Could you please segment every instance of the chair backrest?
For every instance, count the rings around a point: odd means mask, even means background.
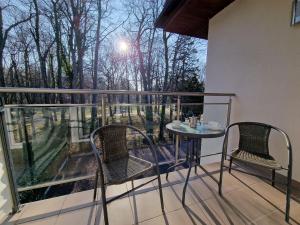
[[[128,154],[126,135],[126,130],[127,130],[125,126],[110,125],[99,128],[97,131],[94,135],[94,142],[98,150],[101,149],[102,153],[102,159],[104,162],[108,162],[119,159],[124,157],[128,157],[129,153]]]
[[[255,154],[262,156],[268,157],[269,155],[269,146],[268,146],[271,127],[266,124],[257,123],[251,122],[247,123],[240,123],[238,124],[240,136],[239,141],[239,149],[242,150]]]

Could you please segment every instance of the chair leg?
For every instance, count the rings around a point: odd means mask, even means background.
[[[104,182],[104,180],[101,180],[101,189],[102,199],[103,209],[104,219],[105,225],[109,225],[108,218],[107,207],[106,192]]]
[[[233,158],[231,157],[230,156],[229,169],[229,173],[231,173],[232,165]]]
[[[164,209],[164,204],[163,197],[162,188],[160,176],[159,174],[157,179],[158,179],[159,192],[160,196],[161,207],[163,214],[165,212]]]
[[[168,180],[169,171],[167,171],[166,174],[166,180]]]
[[[287,180],[287,184],[286,199],[286,205],[285,220],[288,224],[289,221],[290,205],[290,199],[291,191],[291,187],[292,175],[291,168],[289,168],[288,173]]]
[[[98,181],[98,177],[99,173],[98,175],[98,169],[96,172],[95,179],[94,190],[93,201],[97,200],[96,199],[97,193]]]
[[[100,172],[100,177],[98,178],[100,178],[101,194],[103,210],[104,222],[105,225],[109,225],[108,221],[107,206],[106,193],[104,179],[102,171],[98,171],[97,172],[97,176],[99,172]]]
[[[276,174],[274,169],[272,169],[272,178],[271,176],[272,184],[273,188],[275,185],[275,176]]]
[[[189,167],[186,179],[183,190],[182,199],[182,204],[185,205],[185,198],[186,190],[188,183],[192,167],[192,163],[190,159],[189,166]]]
[[[224,165],[225,155],[223,151],[221,158],[220,172],[219,185],[219,195],[222,196],[222,189],[223,175],[223,171]]]

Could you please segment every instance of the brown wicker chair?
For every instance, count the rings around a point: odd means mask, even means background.
[[[159,168],[156,153],[157,148],[148,137],[135,127],[127,125],[108,125],[99,128],[93,131],[90,138],[92,148],[98,163],[98,169],[96,173],[96,178],[94,192],[94,201],[95,201],[97,193],[98,178],[100,178],[101,191],[102,197],[104,217],[105,224],[108,225],[107,204],[157,179],[158,181],[159,191],[162,211],[164,211],[164,207]],[[140,176],[150,174],[148,173],[155,172],[157,176],[149,181],[136,187],[134,187],[130,190],[108,200],[106,198],[105,186],[112,184],[120,184],[128,181],[132,181]],[[142,159],[141,155],[146,156],[147,159]],[[150,154],[146,154],[149,149]],[[134,137],[129,138],[130,135]]]
[[[219,190],[220,196],[222,193],[222,183],[224,163],[227,155],[227,145],[229,133],[232,127],[237,126],[239,129],[239,141],[238,148],[232,151],[229,155],[230,159],[229,166],[229,173],[231,173],[232,165],[235,161],[239,161],[247,164],[247,163],[261,167],[270,170],[271,174],[271,178],[262,177],[257,174],[248,174],[257,176],[266,179],[271,180],[273,186],[275,186],[275,170],[287,170],[287,176],[286,203],[286,212],[285,219],[288,223],[289,219],[290,201],[291,186],[292,172],[292,149],[290,141],[288,136],[285,132],[280,129],[267,124],[260,123],[254,122],[240,122],[232,124],[227,128],[223,145],[223,152],[221,162],[220,177],[219,186]],[[284,168],[270,155],[269,150],[268,141],[269,143],[269,135],[272,130],[279,132],[284,138],[288,152],[288,168]],[[235,169],[239,171],[241,170]]]

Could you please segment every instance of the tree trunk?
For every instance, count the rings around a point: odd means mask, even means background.
[[[30,73],[29,64],[29,55],[28,46],[26,46],[24,50],[24,59],[25,75],[25,86],[27,87],[31,87],[30,83],[31,83]],[[28,104],[32,103],[31,100],[31,95],[28,93],[25,94]]]
[[[97,11],[98,15],[97,22],[96,35],[94,55],[93,74],[93,89],[96,90],[98,85],[97,83],[98,81],[98,70],[99,62],[98,64],[99,59],[100,43],[100,31],[101,25],[102,9],[101,0],[98,0],[97,3]],[[93,94],[95,95],[92,95],[92,105],[93,103],[91,114],[91,131],[95,129],[95,123],[97,116],[97,107],[95,106],[93,106],[97,104],[97,94]]]
[[[5,43],[4,36],[3,19],[2,8],[0,5],[0,85],[1,87],[5,87],[4,71],[3,60],[3,54]]]
[[[167,87],[169,78],[169,62],[168,43],[168,38],[165,31],[163,33],[164,52],[165,70],[163,86],[163,91],[167,91]],[[163,95],[162,98],[162,108],[161,112],[160,121],[159,140],[164,140],[164,135],[165,117],[165,113],[167,96]]]
[[[137,112],[137,115],[141,116],[140,115],[140,104],[139,106],[140,102],[140,96],[138,95],[136,95]],[[138,91],[138,72],[136,68],[135,71],[135,91]]]
[[[0,85],[1,87],[5,87],[4,71],[3,62],[3,49],[2,51],[0,47]]]
[[[35,15],[35,20],[33,38],[35,42],[36,46],[36,50],[37,50],[40,67],[40,71],[42,78],[43,82],[43,86],[46,88],[49,88],[47,78],[46,59],[46,58],[42,53],[40,44],[40,25],[39,8],[37,0],[33,0]],[[48,94],[45,94],[45,103],[48,104],[50,103]]]
[[[61,89],[62,87],[62,59],[61,57],[62,53],[61,48],[62,44],[61,37],[61,25],[59,21],[58,14],[58,10],[57,3],[58,5],[58,0],[56,2],[52,1],[53,6],[54,20],[54,30],[56,46],[56,51],[57,69],[57,78],[56,83],[57,81],[57,87]],[[59,94],[59,102],[62,104],[64,102],[62,94]],[[63,115],[62,117],[64,117]]]

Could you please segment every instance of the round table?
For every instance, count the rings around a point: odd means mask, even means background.
[[[195,128],[191,128],[188,123],[181,123],[179,124],[169,123],[165,126],[168,131],[181,137],[186,137],[192,140],[193,145],[192,150],[192,151],[188,153],[188,155],[187,159],[182,162],[178,163],[176,163],[168,169],[173,168],[182,164],[188,161],[189,167],[185,183],[183,190],[182,203],[185,204],[185,195],[188,182],[190,175],[191,169],[194,163],[196,165],[195,170],[197,166],[198,166],[215,181],[218,183],[218,182],[215,177],[214,177],[204,168],[200,165],[200,158],[203,157],[207,157],[205,156],[201,156],[201,142],[202,138],[216,138],[224,136],[226,130],[222,128],[218,129],[212,129],[207,123],[199,124],[199,122]],[[195,140],[200,141],[199,149],[195,152],[194,142]],[[167,173],[167,178],[168,176],[168,171]],[[210,156],[212,155],[208,155],[206,156]],[[216,153],[219,154],[221,153]]]
[[[180,126],[173,124],[175,123],[169,123],[166,125],[166,129],[173,133],[178,135],[196,139],[201,138],[215,138],[223,136],[225,134],[225,130],[221,128],[219,129],[212,129],[207,125],[209,124],[205,123],[201,125],[198,122],[196,128],[192,128],[188,125],[189,124],[184,122],[179,125]]]

